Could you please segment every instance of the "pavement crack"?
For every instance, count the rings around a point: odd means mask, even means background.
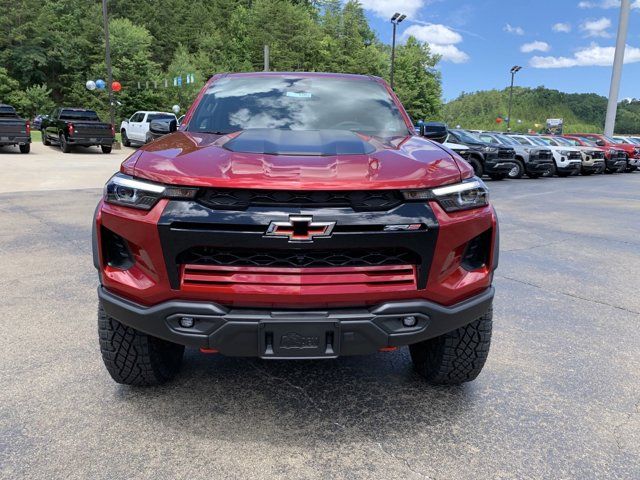
[[[378,441],[377,444],[381,451],[386,455],[398,462],[403,463],[408,470],[422,478],[430,480],[435,480],[435,478],[427,475],[421,472],[414,469],[406,458],[397,455],[390,451],[386,449],[382,443]]]
[[[621,428],[631,420],[634,415],[640,413],[640,399],[635,404],[632,410],[626,416],[625,420],[613,426],[613,430],[614,440],[619,450],[624,451],[624,448],[620,441],[618,433]]]
[[[324,410],[320,406],[307,391],[304,387],[295,384],[284,378],[273,375],[264,369],[260,368],[253,362],[249,362],[252,368],[258,372],[260,376],[270,381],[277,381],[295,390],[299,391],[311,406],[318,412],[324,414]],[[331,421],[332,424],[342,429],[346,429],[346,426],[335,421]]]
[[[547,288],[541,285],[526,281],[503,275],[496,275],[496,277],[508,280],[540,289],[544,291],[566,296],[577,299],[600,305],[606,306],[627,312],[636,315],[640,315],[640,312],[616,305],[602,301],[584,297],[574,294],[570,293]]]

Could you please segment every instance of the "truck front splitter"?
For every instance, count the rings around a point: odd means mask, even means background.
[[[469,324],[483,315],[491,308],[494,292],[493,286],[473,297],[451,306],[444,306],[425,300],[411,300],[386,302],[371,308],[337,309],[262,309],[228,308],[215,303],[175,300],[148,307],[136,304],[99,286],[98,293],[101,304],[107,315],[130,327],[150,335],[175,343],[198,348],[214,349],[227,356],[243,356],[269,358],[334,358],[338,356],[374,353],[382,348],[408,345],[439,336]]]

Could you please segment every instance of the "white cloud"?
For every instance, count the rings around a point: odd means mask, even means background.
[[[588,9],[599,8],[606,9],[617,8],[621,5],[621,0],[602,0],[600,1],[581,1],[578,3],[578,7],[584,9]],[[631,9],[640,9],[640,0],[634,0],[631,4]]]
[[[430,44],[431,51],[442,56],[442,60],[447,61],[454,63],[465,63],[470,59],[469,55],[454,45],[448,45]]]
[[[615,52],[615,47],[602,47],[594,43],[589,46],[576,51],[572,57],[534,56],[529,63],[532,68],[566,68],[580,66],[612,66]],[[640,62],[640,48],[634,47],[627,45],[625,51],[624,63],[633,63]]]
[[[419,40],[431,44],[450,45],[460,43],[462,40],[462,36],[457,32],[441,24],[416,25],[414,24],[407,28],[404,33],[405,36],[414,36]]]
[[[517,35],[524,35],[524,33],[525,33],[523,28],[518,26],[513,26],[507,23],[503,29],[504,31]]]
[[[372,11],[377,15],[383,18],[390,18],[394,13],[398,12],[406,15],[410,18],[415,16],[424,5],[430,1],[426,0],[396,0],[392,1],[386,0],[359,0],[364,9]]]
[[[428,43],[432,52],[441,55],[443,61],[449,61],[455,63],[463,63],[469,60],[468,54],[456,47],[456,44],[462,42],[463,38],[458,32],[442,24],[428,24],[420,25],[414,24],[407,28],[403,34],[404,37],[413,36],[420,41]]]
[[[572,28],[570,23],[559,23],[561,22],[557,23],[552,26],[552,30],[555,32],[562,33],[570,33]]]
[[[534,41],[532,42],[523,44],[520,49],[521,52],[526,53],[530,53],[535,51],[548,52],[551,48],[549,44],[543,41]]]
[[[611,35],[608,31],[612,24],[611,20],[605,17],[603,17],[597,20],[592,20],[584,22],[580,27],[586,34],[587,37],[598,37],[607,38],[611,36]]]

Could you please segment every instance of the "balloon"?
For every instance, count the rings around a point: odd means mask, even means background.
[[[172,111],[176,114],[180,112],[180,106],[176,104],[172,107]]]
[[[499,117],[497,118],[496,119],[496,123],[500,124],[501,122],[502,124],[503,119]]]
[[[87,81],[85,85],[88,90],[92,91],[96,89],[96,84],[94,81],[90,80],[88,81]]]
[[[114,81],[113,83],[112,81],[112,89],[114,92],[118,92],[122,89],[122,85],[118,81]]]
[[[104,80],[100,79],[99,79],[95,82],[97,89],[101,90],[105,89],[106,85],[106,83]]]

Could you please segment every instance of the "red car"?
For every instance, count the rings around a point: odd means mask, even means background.
[[[596,142],[576,134],[566,134],[562,137],[571,141],[577,146],[586,146],[600,149],[600,150],[604,151],[606,168],[605,169],[605,173],[620,173],[626,171],[628,165],[627,154],[625,150],[610,146],[611,147],[605,147],[597,145]]]
[[[476,378],[487,359],[492,329],[493,273],[498,264],[498,223],[485,186],[465,161],[451,150],[414,133],[412,122],[392,90],[382,79],[365,76],[310,73],[217,74],[207,83],[188,112],[180,130],[159,139],[133,153],[109,181],[95,213],[93,240],[94,263],[100,274],[98,322],[102,356],[109,373],[119,383],[149,386],[167,381],[178,372],[185,346],[199,348],[202,352],[269,359],[322,359],[390,351],[408,345],[416,370],[433,383],[456,384]]]
[[[629,144],[619,143],[607,135],[597,134],[590,134],[576,133],[572,135],[583,137],[594,142],[599,146],[609,148],[614,148],[624,150],[627,155],[627,166],[626,171],[631,172],[637,170],[640,166],[640,147]]]

